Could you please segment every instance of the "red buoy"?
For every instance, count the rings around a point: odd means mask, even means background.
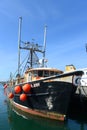
[[[23,93],[23,94],[20,95],[20,99],[21,101],[25,101],[27,99],[27,95]]]
[[[21,87],[20,86],[16,86],[14,89],[15,93],[17,93],[17,94],[21,92]]]
[[[30,91],[31,87],[31,85],[29,84],[25,84],[22,88],[24,92],[28,93]]]
[[[14,95],[11,91],[8,96],[8,97],[12,99],[14,96]]]

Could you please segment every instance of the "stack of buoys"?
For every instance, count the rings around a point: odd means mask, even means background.
[[[21,91],[21,86],[17,86],[14,88],[14,92],[17,94],[19,94]],[[8,96],[11,100],[14,96],[14,95],[11,91]]]
[[[27,99],[27,94],[26,93],[29,93],[31,89],[31,85],[27,83],[28,84],[23,85],[22,88],[24,92],[24,93],[20,94],[20,100],[22,101],[26,101]]]
[[[14,91],[16,94],[20,94],[19,98],[21,101],[26,101],[27,100],[27,93],[29,93],[31,89],[31,85],[27,83],[27,84],[24,84],[22,87],[18,85],[18,86],[15,86]],[[13,98],[14,97],[14,94],[13,93],[9,93],[9,95],[8,96],[9,98]],[[23,93],[21,93],[23,89]],[[21,94],[20,94],[21,93]]]

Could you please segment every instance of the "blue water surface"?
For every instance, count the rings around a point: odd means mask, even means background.
[[[44,119],[42,118],[38,118],[30,115],[29,118],[28,118],[23,115],[19,114],[16,110],[12,109],[12,108],[8,103],[7,98],[6,96],[2,85],[0,85],[0,130],[87,130],[87,120],[83,120],[71,119],[67,119],[67,121],[63,122],[56,121]]]

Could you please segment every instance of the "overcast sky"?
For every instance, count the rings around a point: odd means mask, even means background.
[[[23,0],[0,0],[0,80],[8,80],[11,71],[13,74],[17,69],[17,64],[18,56],[17,58],[18,48],[18,22],[20,15],[22,18],[22,41],[30,41],[34,38],[36,43],[43,45],[44,25],[47,25],[47,38],[46,53],[46,57],[48,60],[48,67],[58,68],[59,69],[64,70],[66,65],[71,64],[73,64],[77,69],[82,68],[86,68],[87,66],[87,55],[86,51],[85,46],[87,42],[87,0]]]

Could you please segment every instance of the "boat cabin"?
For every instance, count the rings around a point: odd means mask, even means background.
[[[55,75],[61,74],[64,72],[62,71],[57,69],[51,68],[35,68],[33,69],[28,69],[25,73],[24,78],[26,82],[32,81],[44,78],[45,77],[47,77]]]

